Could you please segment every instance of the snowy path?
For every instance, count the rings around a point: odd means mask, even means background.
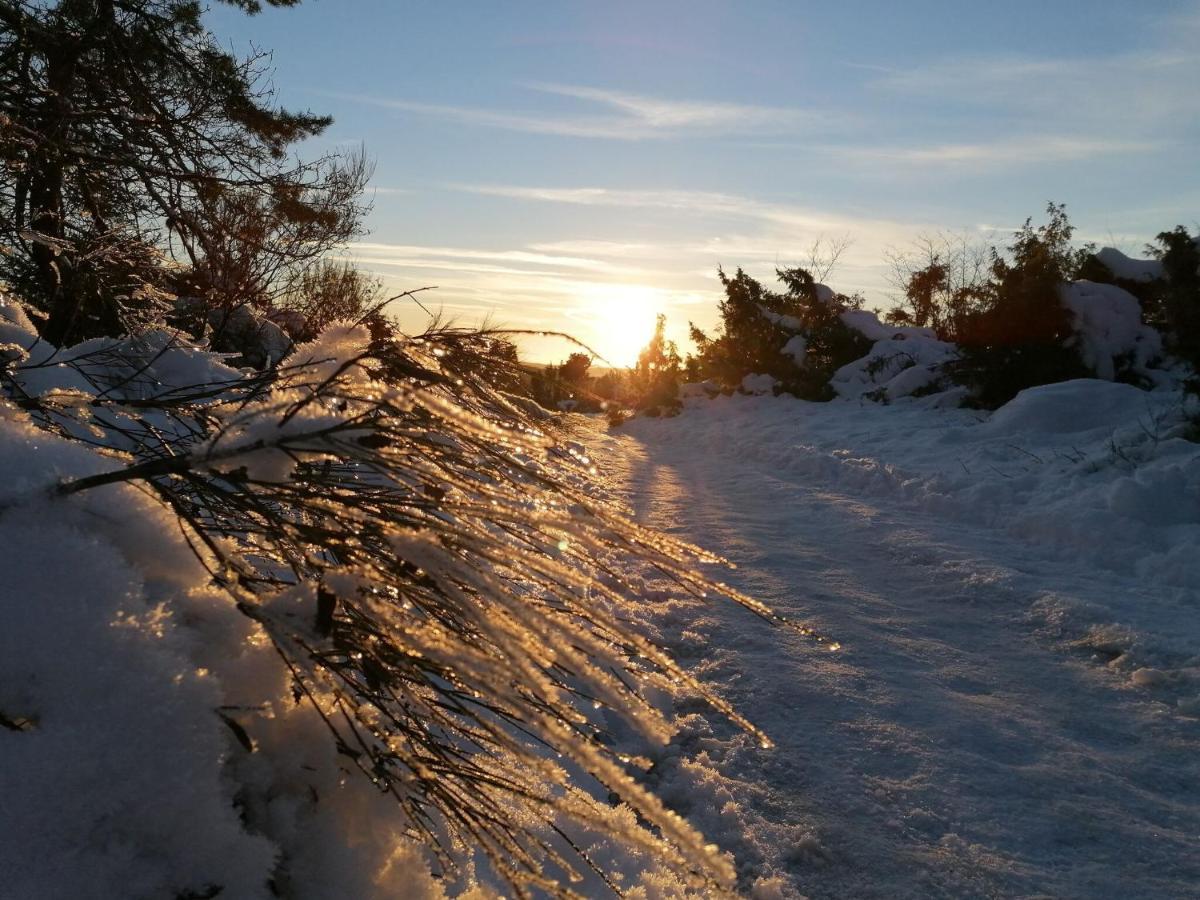
[[[736,440],[698,447],[673,438],[670,422],[592,441],[642,518],[735,559],[740,567],[730,582],[839,640],[844,648],[834,654],[805,639],[770,627],[734,607],[669,604],[655,623],[661,637],[771,736],[778,747],[765,752],[710,717],[694,716],[680,741],[683,758],[656,767],[659,790],[744,863],[745,885],[762,896],[859,897],[1200,897],[1200,722],[1104,668],[1104,647],[1072,648],[1056,630],[1053,612],[1064,598],[1084,600],[1117,592],[1151,593],[1135,581],[1038,556],[1031,547],[981,526],[947,523],[891,499],[848,493],[740,454]]]

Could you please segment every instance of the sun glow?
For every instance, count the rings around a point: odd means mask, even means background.
[[[657,315],[665,305],[664,298],[659,290],[643,285],[617,284],[594,284],[581,291],[579,317],[589,333],[581,336],[603,359],[597,360],[597,364],[627,367],[635,365],[639,353],[648,343],[653,334]]]

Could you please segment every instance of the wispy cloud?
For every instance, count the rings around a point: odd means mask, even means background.
[[[597,187],[572,187],[568,188],[485,184],[450,184],[449,188],[458,191],[502,198],[588,206],[661,209],[756,216],[761,214],[762,205],[753,200],[720,192],[646,189],[617,189]]]
[[[1131,129],[1171,130],[1193,127],[1200,112],[1200,94],[1194,87],[1200,79],[1200,27],[1185,22],[1166,37],[1157,49],[1105,56],[1045,58],[989,55],[945,60],[916,68],[883,74],[874,85],[897,95],[919,97],[1012,116],[1033,118],[1096,134],[1129,133]],[[1186,41],[1180,33],[1192,35]]]
[[[847,122],[844,114],[787,107],[752,105],[707,101],[673,100],[592,87],[544,83],[529,83],[527,87],[541,92],[590,102],[612,108],[631,123],[667,134],[692,131],[727,133],[748,130],[759,132],[784,133],[800,128],[827,127]]]
[[[352,244],[351,250],[358,257],[378,262],[394,260],[407,264],[424,260],[435,260],[444,262],[485,261],[545,266],[571,269],[606,270],[611,268],[610,264],[583,256],[520,250],[507,250],[497,251],[480,249],[364,242]]]
[[[791,205],[762,201],[754,198],[718,192],[677,190],[635,189],[618,189],[595,187],[566,188],[485,184],[453,184],[446,186],[454,190],[501,198],[575,205],[665,210],[707,216],[719,219],[745,219],[785,226],[792,229],[824,234],[895,228],[898,223],[849,214],[842,215]]]
[[[619,258],[640,259],[661,255],[662,245],[646,242],[629,242],[591,239],[567,240],[531,243],[528,248],[532,251],[552,253],[576,254],[582,256],[599,257],[607,259]]]
[[[828,111],[711,101],[669,99],[594,87],[532,82],[523,86],[540,94],[558,96],[602,109],[597,113],[574,111],[558,114],[541,110],[526,112],[462,105],[426,103],[407,99],[360,95],[332,94],[336,98],[474,126],[548,135],[632,141],[748,134],[775,135],[806,131],[828,130],[844,127],[848,120],[844,114]]]
[[[1200,138],[1200,36],[1200,4],[1193,4],[1186,13],[1154,16],[1150,10],[1129,13],[1146,37],[1139,50],[1108,53],[1072,54],[1070,47],[1053,56],[989,53],[945,58],[914,67],[883,70],[869,84],[886,95],[892,108],[916,129],[918,122],[933,139],[923,146],[885,140],[882,146],[841,149],[851,161],[871,162],[885,160],[915,167],[953,167],[963,171],[1174,151]]]
[[[693,282],[699,278],[711,281],[717,265],[746,267],[769,279],[776,266],[805,265],[815,240],[848,237],[851,242],[838,264],[836,283],[840,289],[878,296],[890,290],[885,250],[905,244],[920,233],[935,231],[947,223],[890,220],[849,211],[835,212],[717,192],[669,190],[458,184],[452,189],[493,197],[523,201],[661,211],[666,220],[662,226],[677,233],[707,232],[712,236],[670,240],[655,244],[656,252],[616,242],[610,255],[594,241],[588,250],[591,257],[625,259],[639,253],[666,272],[685,273]],[[543,251],[551,245],[537,245]]]
[[[1045,135],[1029,135],[995,140],[969,143],[949,143],[921,146],[830,147],[827,151],[840,158],[861,162],[883,161],[915,165],[966,166],[976,169],[983,167],[1062,162],[1117,155],[1142,154],[1161,148],[1165,142]]]

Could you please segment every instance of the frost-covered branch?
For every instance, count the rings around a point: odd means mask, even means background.
[[[579,452],[564,451],[474,371],[486,371],[490,337],[459,334],[371,342],[365,328],[333,326],[267,376],[238,378],[228,369],[176,387],[152,378],[194,350],[182,345],[163,353],[162,338],[146,337],[141,362],[129,344],[69,353],[47,368],[28,352],[5,372],[5,390],[48,428],[118,453],[119,465],[54,486],[58,501],[120,483],[140,485],[176,514],[198,559],[241,611],[258,623],[293,677],[295,693],[316,708],[342,757],[396,801],[412,834],[431,848],[447,872],[477,851],[522,896],[535,888],[562,894],[585,871],[604,872],[584,849],[587,835],[607,834],[644,850],[705,892],[726,890],[733,876],[727,860],[641,784],[637,774],[649,762],[625,756],[605,735],[611,716],[621,717],[653,743],[670,739],[672,727],[650,698],[656,689],[685,684],[767,744],[767,739],[630,625],[625,611],[637,595],[621,574],[632,560],[650,563],[695,595],[723,593],[760,615],[771,616],[762,606],[697,574],[695,564],[718,558],[632,523],[620,509],[595,497],[590,461]],[[630,804],[650,830],[596,798],[610,796]],[[214,365],[200,354],[190,365]]]

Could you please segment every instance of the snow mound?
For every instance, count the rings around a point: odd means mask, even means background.
[[[1112,431],[1117,422],[1134,422],[1147,416],[1151,408],[1147,392],[1131,385],[1094,379],[1078,379],[1036,387],[1022,391],[1011,401],[997,410],[983,427],[990,433],[1019,434],[1070,434],[1094,431]]]
[[[840,320],[848,327],[857,331],[872,341],[890,340],[898,337],[936,339],[936,334],[929,328],[910,326],[894,326],[881,322],[876,314],[868,310],[850,309],[840,313]]]
[[[709,379],[704,381],[687,383],[680,385],[678,395],[680,400],[709,399],[721,394],[721,387],[716,381]]]
[[[741,393],[752,395],[772,394],[778,381],[769,374],[752,374],[745,375],[740,386]]]
[[[8,476],[0,490],[0,544],[5,551],[0,638],[0,769],[0,864],[6,897],[230,897],[263,900],[282,895],[301,900],[329,897],[444,896],[421,853],[403,834],[391,801],[366,780],[350,779],[322,721],[310,705],[296,703],[287,669],[254,623],[216,589],[171,513],[136,487],[119,484],[56,499],[51,489],[63,480],[99,474],[119,464],[111,455],[53,434],[8,400],[0,397],[0,466]],[[168,392],[195,375],[241,376],[219,360],[162,332],[151,332],[134,342],[94,341],[61,351],[38,341],[21,307],[0,302],[0,332],[32,359],[75,359],[84,371],[51,364],[8,372],[10,381],[42,395],[69,382],[88,398],[116,379],[131,396]],[[129,353],[125,362],[105,375],[103,360],[114,366],[113,347]],[[170,427],[146,410],[142,421],[149,427]],[[130,379],[137,358],[150,361]]]
[[[801,334],[797,334],[790,338],[780,350],[781,354],[791,357],[794,362],[797,366],[803,365],[807,351],[807,338]]]
[[[1141,282],[1147,282],[1162,278],[1164,274],[1161,262],[1157,260],[1135,259],[1130,257],[1118,249],[1110,247],[1105,247],[1095,253],[1096,259],[1105,265],[1115,277],[1130,281]]]
[[[838,369],[829,382],[838,396],[847,399],[858,399],[875,392],[880,399],[894,400],[911,395],[915,392],[938,387],[942,379],[941,370],[945,364],[957,358],[957,351],[954,345],[923,334],[912,336],[899,332],[893,336],[877,341],[867,355]]]
[[[41,509],[7,514],[0,522],[0,542],[19,564],[6,566],[6,589],[21,602],[6,606],[5,627],[0,634],[0,712],[30,721],[28,731],[5,736],[1,780],[6,822],[21,827],[21,836],[0,841],[0,869],[5,872],[5,891],[12,897],[197,896],[217,885],[229,896],[266,898],[277,852],[271,841],[245,832],[223,773],[223,760],[230,751],[215,711],[224,702],[219,684],[186,658],[169,614],[150,603],[141,577],[110,544]]]
[[[1135,371],[1144,372],[1162,353],[1162,337],[1153,329],[1141,323],[1141,307],[1136,297],[1118,286],[1087,281],[1077,281],[1063,286],[1060,290],[1061,303],[1072,313],[1081,356],[1084,362],[1101,379],[1114,380],[1120,362],[1125,359]]]

